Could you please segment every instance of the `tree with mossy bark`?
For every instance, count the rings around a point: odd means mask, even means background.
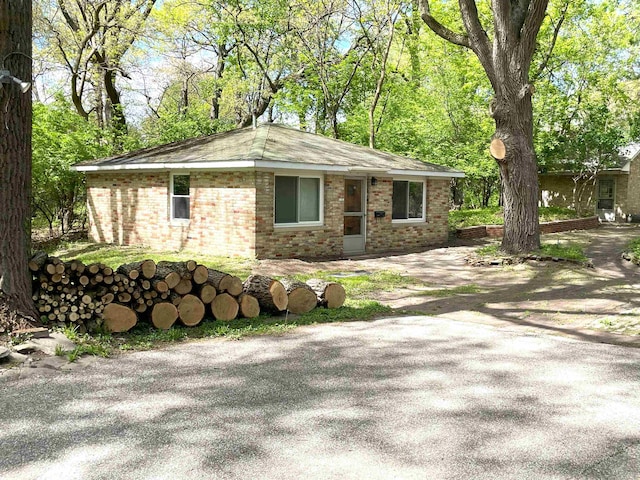
[[[545,16],[549,0],[491,0],[491,14],[493,22],[490,30],[484,26],[475,0],[459,0],[459,11],[463,29],[462,33],[449,28],[433,16],[429,0],[419,0],[422,19],[433,32],[449,42],[472,50],[479,60],[493,88],[494,96],[489,109],[496,125],[492,140],[504,150],[494,155],[499,165],[504,203],[504,234],[501,248],[508,253],[528,252],[539,248],[538,201],[538,179],[537,164],[533,141],[533,121],[532,98],[534,88],[530,81],[530,67],[536,47],[536,38]]]

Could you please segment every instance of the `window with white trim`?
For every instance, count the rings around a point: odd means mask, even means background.
[[[322,177],[311,177],[275,175],[275,191],[274,195],[275,209],[275,224],[279,226],[288,225],[317,225],[321,223],[322,213]]]
[[[403,221],[424,221],[426,217],[425,209],[426,205],[426,188],[424,180],[393,180],[392,210],[392,220]]]
[[[171,196],[170,194],[171,216],[171,220],[188,220],[190,217],[190,176],[187,174],[172,174],[171,179]]]

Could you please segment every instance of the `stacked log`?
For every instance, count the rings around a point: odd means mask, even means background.
[[[86,265],[77,259],[66,262],[38,251],[30,260],[28,265],[34,277],[34,300],[43,320],[50,325],[76,325],[81,332],[97,329],[102,326],[113,332],[125,332],[144,320],[159,329],[169,329],[178,321],[187,326],[197,326],[208,313],[217,320],[230,321],[238,317],[255,318],[262,312],[277,314],[287,311],[294,313],[305,313],[318,306],[333,308],[341,306],[345,298],[344,290],[338,283],[310,280],[307,284],[290,279],[277,280],[263,275],[252,275],[244,282],[238,277],[209,268],[194,261],[176,262],[145,260],[121,265],[115,271],[107,265],[96,263]]]
[[[303,314],[315,309],[318,303],[316,293],[310,286],[305,283],[300,282],[294,279],[284,278],[281,282],[285,288],[288,298],[288,304],[287,308],[289,312],[296,314]]]
[[[281,282],[269,277],[261,275],[251,275],[243,284],[243,292],[256,298],[262,311],[270,313],[279,313],[286,310],[288,303],[288,297],[285,289]]]
[[[346,297],[346,293],[343,286],[338,283],[315,279],[310,279],[305,283],[316,293],[318,305],[328,308],[339,308],[344,304]]]

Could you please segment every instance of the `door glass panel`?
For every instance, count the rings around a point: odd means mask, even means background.
[[[362,220],[361,222],[362,217],[358,216],[345,216],[344,219],[344,235],[362,235]]]
[[[345,179],[345,200],[344,204],[345,208],[344,212],[362,212],[362,180],[356,179]]]

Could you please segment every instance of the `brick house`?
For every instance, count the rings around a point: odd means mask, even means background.
[[[604,221],[640,221],[640,143],[635,143],[622,148],[614,165],[598,172],[596,178],[588,181],[580,180],[575,182],[576,174],[572,172],[552,172],[539,175],[540,206],[551,206],[566,207],[575,209],[580,212],[593,213]]]
[[[254,128],[246,128],[142,150],[114,157],[77,164],[73,169],[86,173],[89,235],[93,241],[128,245],[141,244],[155,249],[176,250],[188,249],[219,254],[262,258],[335,256],[414,249],[447,242],[450,178],[463,176],[462,172],[274,124],[265,124]]]

